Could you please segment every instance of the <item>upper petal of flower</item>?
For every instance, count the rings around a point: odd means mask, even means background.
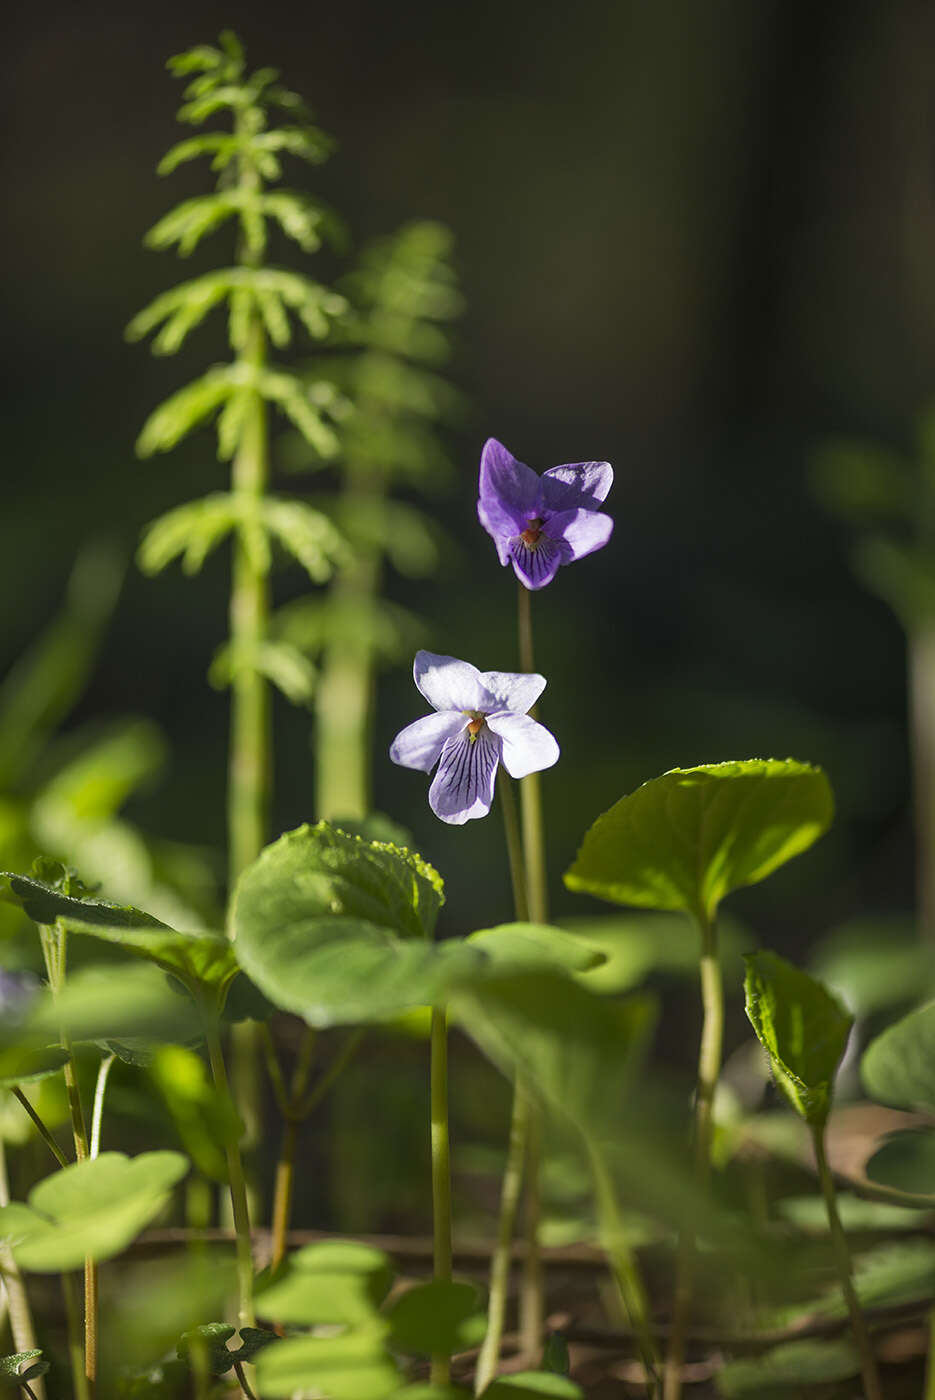
[[[413,671],[415,685],[436,711],[484,711],[495,707],[484,686],[478,669],[471,664],[452,657],[420,650],[415,657]]]
[[[536,673],[506,673],[493,671],[481,674],[481,680],[485,688],[496,700],[496,709],[522,714],[526,714],[540,697],[546,685],[546,678]]]
[[[541,589],[551,582],[561,564],[570,560],[570,552],[563,549],[562,545],[543,531],[534,547],[530,547],[517,534],[509,542],[509,558],[513,565],[516,576],[525,587],[531,590]]]
[[[522,778],[529,774],[552,766],[558,759],[560,752],[558,744],[553,735],[542,725],[528,716],[502,710],[487,717],[487,727],[502,739],[502,761],[508,773],[515,778]]]
[[[605,545],[611,536],[614,523],[610,516],[593,510],[579,508],[559,512],[548,518],[543,526],[543,533],[556,542],[568,547],[562,562],[570,562],[581,558]]]
[[[443,711],[420,718],[403,729],[396,737],[390,747],[389,754],[392,761],[401,766],[426,772],[430,772],[438,760],[446,741],[465,729],[467,721],[463,713],[451,711]]]
[[[529,520],[537,516],[539,505],[539,477],[529,467],[515,459],[501,443],[491,437],[482,450],[479,483],[478,515],[482,525],[495,540],[502,565],[509,562],[508,540],[525,529]]]
[[[469,820],[487,815],[493,801],[495,777],[500,756],[501,740],[484,725],[472,742],[467,730],[446,742],[441,753],[437,772],[429,790],[429,804],[434,813],[446,823],[460,825]]]
[[[549,511],[563,511],[578,507],[592,510],[605,499],[613,483],[613,469],[609,462],[596,461],[559,465],[547,470],[541,478],[542,502]]]

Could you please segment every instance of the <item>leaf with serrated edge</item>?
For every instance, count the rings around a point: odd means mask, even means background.
[[[830,1111],[834,1079],[853,1024],[853,1018],[821,983],[774,953],[765,951],[746,955],[746,1013],[759,1040],[768,1053],[779,1085],[795,1110],[813,1126],[824,1125]]]
[[[565,879],[567,887],[618,903],[665,910],[680,909],[711,919],[721,899],[733,889],[759,882],[792,857],[806,850],[829,826],[833,810],[831,790],[823,770],[794,760],[755,759],[672,770],[623,798],[593,823]]]

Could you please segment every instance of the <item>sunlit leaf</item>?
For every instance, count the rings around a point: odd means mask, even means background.
[[[235,893],[231,919],[238,959],[253,981],[279,1007],[296,1012],[316,1026],[383,1020],[406,1008],[445,1000],[453,988],[487,963],[480,951],[457,944],[428,943],[443,898],[441,877],[419,856],[388,844],[364,841],[322,823],[292,831],[268,848],[242,876]]]
[[[466,940],[473,946],[481,948],[496,967],[557,969],[571,972],[582,972],[599,966],[606,961],[606,955],[583,939],[554,926],[527,922],[516,922],[476,931]]]
[[[812,1125],[825,1123],[830,1109],[835,1074],[846,1046],[854,1019],[820,983],[774,953],[765,951],[747,955],[746,1012],[757,1036],[768,1053],[777,1082],[796,1111]]]
[[[37,1082],[59,1072],[69,1058],[68,1052],[57,1046],[39,1050],[25,1049],[19,1045],[0,1052],[0,1089],[10,1089],[24,1084]]]
[[[0,1383],[11,1385],[21,1385],[46,1373],[49,1369],[49,1363],[43,1356],[41,1348],[22,1352],[0,1358]]]
[[[523,1371],[497,1377],[482,1393],[484,1400],[537,1400],[541,1397],[545,1400],[583,1400],[584,1394],[580,1387],[565,1376],[548,1371]]]
[[[81,1267],[86,1257],[101,1261],[121,1252],[161,1210],[171,1189],[188,1170],[188,1160],[175,1152],[149,1152],[132,1159],[120,1153],[107,1152],[92,1160],[81,1161],[55,1172],[32,1189],[26,1205],[16,1203],[0,1208],[0,1238],[10,1246],[19,1265],[30,1272],[57,1272]]]
[[[659,909],[681,909],[710,919],[722,898],[733,889],[758,882],[813,843],[830,825],[833,807],[829,784],[822,770],[793,760],[753,760],[673,770],[648,782],[599,817],[587,833],[574,863],[564,877],[567,887],[615,902]]]
[[[264,1396],[289,1400],[296,1391],[311,1390],[332,1400],[383,1400],[399,1389],[400,1375],[385,1349],[383,1325],[373,1325],[348,1331],[338,1336],[289,1338],[263,1351],[257,1359],[257,1387]]]
[[[282,1323],[313,1325],[323,1324],[356,1326],[375,1318],[392,1280],[392,1270],[387,1256],[374,1248],[352,1241],[328,1241],[309,1245],[289,1255],[284,1272],[262,1289],[256,1300],[260,1315]]]

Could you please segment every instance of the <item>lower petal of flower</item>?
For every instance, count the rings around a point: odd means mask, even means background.
[[[563,560],[563,551],[559,543],[551,539],[546,534],[540,534],[534,545],[528,545],[520,535],[510,540],[510,553],[516,575],[526,587],[533,590],[541,588],[551,582]]]
[[[493,801],[495,778],[501,750],[501,740],[484,725],[472,740],[466,727],[461,733],[447,741],[442,750],[437,770],[429,791],[429,803],[432,810],[440,819],[450,824],[462,824],[469,820],[487,815]]]

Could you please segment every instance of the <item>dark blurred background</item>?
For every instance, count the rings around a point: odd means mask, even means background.
[[[604,456],[616,466],[614,541],[535,598],[538,665],[550,680],[542,716],[562,742],[563,760],[544,780],[557,911],[582,910],[557,879],[591,820],[627,790],[671,766],[764,755],[805,757],[827,766],[839,800],[837,827],[813,853],[735,902],[765,940],[793,954],[831,925],[860,910],[909,908],[914,884],[902,633],[895,617],[851,576],[848,533],[815,504],[808,483],[812,452],[832,432],[903,445],[935,385],[935,10],[920,0],[805,3],[738,0],[586,0],[573,6],[512,0],[470,6],[349,0],[333,5],[163,0],[138,6],[52,2],[8,15],[5,53],[2,609],[0,663],[8,665],[57,606],[78,544],[94,533],[119,539],[129,558],[141,526],[171,505],[225,485],[209,431],[170,455],[138,463],[132,445],[145,416],[162,397],[223,353],[221,325],[199,331],[181,357],[160,361],[122,339],[128,318],[191,267],[142,249],[142,235],[179,197],[207,188],[205,171],[192,166],[163,181],[153,167],[176,138],[179,86],[164,70],[167,56],[234,26],[253,65],[272,64],[308,99],[340,150],[326,167],[288,177],[328,199],[346,219],[355,243],[421,216],[452,225],[467,306],[452,374],[474,407],[452,445],[461,476],[439,510],[459,545],[438,582],[389,588],[432,619],[434,647],[490,669],[515,667],[514,583],[475,520],[479,447],[493,433],[533,467]],[[142,712],[165,729],[173,757],[161,780],[133,801],[131,816],[150,832],[221,848],[227,699],[207,686],[207,660],[225,634],[226,558],[219,553],[196,580],[130,573],[93,682],[72,721]],[[392,672],[382,683],[376,767],[378,805],[409,828],[449,881],[448,932],[500,921],[509,912],[498,819],[445,829],[429,813],[423,776],[395,769],[382,757],[394,732],[424,709],[406,673]],[[277,830],[312,817],[310,717],[279,706]],[[229,257],[223,233],[193,261],[196,270]],[[308,264],[313,276],[340,273],[340,259]]]

